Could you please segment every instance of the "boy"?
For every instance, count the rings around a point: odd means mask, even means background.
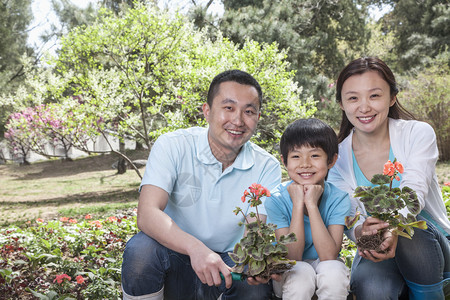
[[[273,281],[275,294],[284,299],[311,299],[316,292],[318,299],[346,299],[349,280],[349,271],[343,262],[338,259],[343,237],[345,218],[350,212],[350,200],[347,194],[325,181],[329,170],[337,160],[338,152],[338,142],[337,137],[333,129],[318,119],[299,119],[288,126],[282,136],[280,142],[281,160],[286,168],[291,181],[282,183],[271,192],[271,197],[265,200],[265,206],[269,221],[277,226],[275,233],[277,238],[292,232],[296,234],[297,242],[288,244],[288,259],[295,259],[297,263],[294,268],[283,274],[281,281]]]

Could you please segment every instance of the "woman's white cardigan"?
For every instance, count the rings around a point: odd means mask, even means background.
[[[402,120],[389,118],[389,127],[390,143],[392,150],[398,161],[402,163],[404,167],[404,171],[400,187],[407,186],[416,191],[420,204],[420,210],[425,210],[437,223],[440,227],[450,234],[450,224],[443,201],[441,189],[438,182],[435,170],[435,165],[438,158],[438,151],[435,133],[432,127],[428,124],[423,122],[412,120]],[[353,130],[348,137],[340,143],[338,160],[335,165],[330,171],[327,180],[335,185],[342,190],[348,192],[352,203],[352,208],[351,213],[353,217],[357,210],[366,215],[365,207],[360,201],[352,196],[357,185],[353,168],[352,149],[352,140]],[[346,231],[347,236],[355,242],[354,230],[358,225],[363,223],[365,218],[361,217],[357,224],[351,229]],[[401,211],[402,215],[406,215],[407,211]]]

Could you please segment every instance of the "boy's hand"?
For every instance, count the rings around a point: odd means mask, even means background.
[[[317,207],[318,205],[319,200],[323,192],[323,187],[320,185],[305,185],[304,187],[305,199],[305,203],[306,207]]]
[[[292,182],[287,188],[288,191],[292,202],[294,206],[303,207],[304,203],[305,194],[303,185],[301,185],[295,182]]]

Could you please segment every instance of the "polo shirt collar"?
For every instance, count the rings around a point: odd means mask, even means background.
[[[211,151],[208,140],[208,129],[206,129],[198,136],[197,145],[197,157],[202,163],[207,164],[213,164],[220,163],[214,156]],[[254,151],[252,146],[250,142],[246,142],[243,146],[241,150],[232,165],[233,168],[244,170],[251,168],[255,164],[255,160]]]

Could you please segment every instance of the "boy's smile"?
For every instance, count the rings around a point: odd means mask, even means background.
[[[329,169],[333,166],[337,156],[328,165],[328,158],[326,153],[322,148],[305,145],[300,147],[296,147],[288,153],[286,169],[287,169],[289,177],[295,182],[302,185],[324,185],[324,181]]]

